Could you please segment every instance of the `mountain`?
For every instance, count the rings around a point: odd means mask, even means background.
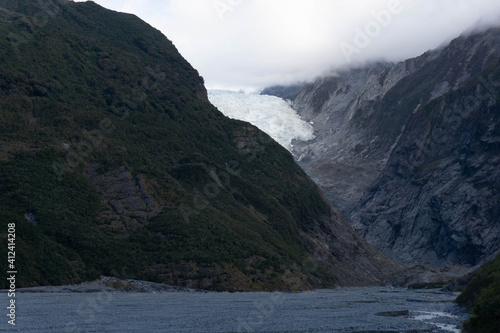
[[[441,48],[399,63],[378,63],[352,69],[339,70],[305,85],[292,101],[295,108],[304,119],[314,124],[316,139],[305,142],[294,142],[294,151],[299,163],[320,186],[334,205],[342,211],[358,233],[384,254],[405,264],[422,264],[438,267],[450,265],[476,266],[492,259],[500,248],[500,204],[499,133],[500,29],[494,28],[486,31],[463,35]]]
[[[321,286],[377,284],[402,267],[383,256],[356,235],[345,219],[323,196],[319,189],[294,161],[291,154],[254,126],[227,118],[209,103],[203,80],[163,34],[134,16],[106,10],[92,2],[53,1],[49,2],[8,0],[0,2],[0,226],[4,232],[15,232],[15,242],[5,240],[15,251],[15,262],[3,264],[4,271],[18,269],[17,286],[58,285],[94,279],[102,275],[140,279],[211,290],[298,290]],[[0,252],[7,259],[7,245]]]

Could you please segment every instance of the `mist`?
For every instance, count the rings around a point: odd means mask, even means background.
[[[134,13],[164,33],[176,46],[180,52],[204,77],[207,87],[211,89],[239,89],[254,90],[277,84],[286,84],[310,79],[332,69],[378,61],[399,61],[416,56],[445,44],[465,31],[480,30],[500,23],[500,2],[496,0],[348,0],[172,0],[168,1],[150,0],[131,0],[127,1],[97,0],[100,5],[117,10]]]

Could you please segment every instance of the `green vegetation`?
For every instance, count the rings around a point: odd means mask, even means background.
[[[4,234],[9,223],[16,223],[16,263],[18,267],[18,286],[51,285],[80,282],[96,278],[102,274],[220,290],[263,290],[296,288],[290,280],[282,278],[290,271],[303,288],[332,284],[336,279],[321,266],[311,273],[300,264],[309,256],[299,234],[319,216],[329,214],[329,208],[312,182],[294,162],[290,154],[266,135],[247,123],[230,120],[208,103],[202,77],[179,55],[171,41],[135,16],[108,11],[93,3],[56,2],[49,13],[34,1],[7,1],[0,13],[0,226]],[[152,200],[160,208],[158,213],[129,226],[108,197],[110,192],[121,200]],[[145,180],[137,186],[143,195],[120,198],[125,194],[110,187],[111,174],[122,167],[135,183],[140,178]],[[0,256],[6,259],[7,251],[3,245]],[[129,209],[131,217],[142,214]]]
[[[466,332],[483,333],[497,333],[500,326],[500,255],[479,270],[472,281],[456,300],[460,305],[465,306],[471,311],[471,316],[468,321],[463,325]]]

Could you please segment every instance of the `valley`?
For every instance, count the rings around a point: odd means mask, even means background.
[[[423,264],[436,267],[451,265],[477,266],[494,258],[500,247],[498,215],[499,189],[499,127],[498,94],[500,47],[500,29],[491,29],[485,32],[464,35],[439,49],[430,51],[418,57],[397,63],[377,63],[358,68],[341,70],[304,85],[292,95],[286,96],[303,119],[313,124],[315,139],[294,142],[294,154],[298,162],[320,186],[331,201],[347,218],[356,231],[384,254],[405,264]],[[261,93],[280,95],[280,88],[267,88]]]
[[[464,327],[487,332],[498,323],[498,265],[500,246],[500,27],[468,31],[450,42],[413,58],[398,62],[376,61],[335,68],[307,81],[267,87],[258,94],[208,88],[206,81],[166,35],[135,15],[109,10],[91,1],[72,1],[4,0],[0,5],[0,228],[9,234],[0,250],[1,266],[9,275],[0,284],[8,293],[17,324],[27,319],[25,329],[46,331],[129,330],[130,310],[137,314],[136,323],[147,321],[148,328],[175,331],[288,331],[292,322],[302,331],[418,331],[458,332],[467,310],[472,314]],[[76,301],[81,307],[63,317],[69,324],[55,323],[50,313],[74,308]],[[88,301],[100,302],[98,307],[88,308]],[[458,301],[463,308],[452,302],[465,287]],[[256,307],[259,324],[254,323]]]

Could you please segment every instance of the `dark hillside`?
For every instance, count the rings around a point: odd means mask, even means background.
[[[379,283],[399,266],[384,258],[354,234],[343,218],[324,198],[316,186],[296,164],[288,152],[252,125],[226,118],[208,102],[202,78],[181,56],[166,37],[136,17],[107,10],[91,2],[79,3],[52,1],[50,8],[37,1],[2,1],[0,11],[0,225],[6,232],[8,223],[16,223],[16,261],[19,268],[18,286],[73,283],[96,278],[101,274],[144,279],[184,286],[221,290],[305,289],[318,286]]]

